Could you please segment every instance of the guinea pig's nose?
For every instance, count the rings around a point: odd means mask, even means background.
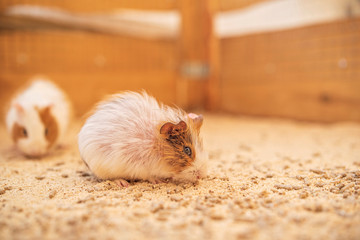
[[[40,157],[44,155],[46,153],[40,149],[32,149],[29,155],[32,157]]]

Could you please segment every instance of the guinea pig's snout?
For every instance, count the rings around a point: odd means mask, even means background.
[[[37,157],[41,157],[45,155],[45,153],[40,151],[31,151],[28,155],[28,157],[32,157],[36,158]]]
[[[36,148],[31,148],[27,153],[28,157],[41,157],[45,155],[46,154],[46,150],[44,148],[34,147]]]

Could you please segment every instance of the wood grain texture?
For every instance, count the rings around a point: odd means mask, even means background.
[[[257,3],[264,2],[267,0],[228,0],[222,1],[220,0],[219,3],[218,10],[221,11],[225,11],[234,10],[242,8],[248,7]]]
[[[120,0],[122,1],[114,0],[95,1],[79,0],[75,1],[69,0],[14,0],[2,0],[0,3],[0,10],[4,10],[5,8],[11,5],[22,4],[28,4],[44,6],[49,6],[62,8],[66,10],[78,12],[94,12],[111,11],[115,9],[128,8],[134,9],[149,10],[168,10],[176,8],[176,0],[153,0],[149,1],[137,0]]]
[[[0,61],[5,64],[4,69],[10,72],[20,72],[24,73],[37,72],[58,72],[83,71],[89,73],[116,71],[150,71],[162,69],[175,69],[175,43],[168,41],[150,41],[133,38],[117,36],[76,32],[49,31],[45,32],[18,31],[14,32],[10,31],[8,32],[4,31],[0,33],[0,45],[1,43]]]
[[[94,104],[101,100],[108,95],[111,94],[126,90],[137,91],[145,90],[150,94],[154,96],[159,100],[167,104],[171,105],[175,103],[175,95],[174,74],[170,71],[164,71],[158,72],[156,71],[144,73],[133,71],[134,72],[105,73],[89,74],[85,72],[67,73],[60,73],[46,74],[68,94],[70,99],[74,106],[76,115],[81,116],[85,114],[93,108]],[[5,103],[9,100],[13,92],[17,89],[33,75],[31,74],[1,74],[0,83],[0,102]],[[4,111],[1,111],[1,120],[3,120]]]
[[[217,9],[219,8],[220,0],[210,0],[208,6],[208,10],[212,20],[211,22],[212,26],[212,31],[209,37],[209,68],[210,70],[206,88],[206,103],[205,108],[210,111],[218,111],[220,107],[220,94],[219,90],[220,84],[220,73],[221,69],[220,52],[220,39],[216,36],[214,28],[214,23]]]
[[[52,79],[66,91],[73,102],[78,114],[82,114],[91,108],[93,104],[107,94],[114,93],[121,90],[139,90],[144,89],[155,95],[158,99],[170,104],[175,102],[176,56],[176,43],[169,41],[151,41],[98,34],[83,34],[75,32],[59,32],[55,31],[41,32],[0,32],[0,102],[6,102],[13,92],[31,77],[38,74],[45,75]]]
[[[209,1],[205,0],[194,1],[190,0],[185,0],[180,2],[179,3],[179,9],[181,16],[182,22],[178,48],[179,52],[179,75],[177,81],[177,102],[181,107],[188,108],[203,108],[206,100],[206,82],[208,79],[208,75],[200,76],[190,76],[183,73],[182,68],[187,64],[198,64],[207,65],[209,62],[209,40],[212,33],[211,28],[211,18],[208,7]]]
[[[182,18],[181,36],[176,40],[150,40],[112,35],[71,31],[49,28],[43,31],[0,31],[0,102],[3,106],[14,91],[31,77],[38,74],[45,75],[52,79],[68,93],[79,115],[83,114],[105,95],[124,90],[147,90],[157,98],[168,104],[175,104],[186,109],[201,108],[244,114],[281,117],[328,122],[347,120],[360,121],[360,18],[282,31],[219,39],[215,37],[212,31],[212,20],[216,11],[221,11],[245,4],[252,4],[258,1],[197,1],[153,1],[141,4],[137,1],[122,1],[117,7],[139,5],[139,9],[178,9]],[[68,1],[54,1],[58,6],[73,11],[105,11],[115,8],[115,1],[110,1],[106,4],[85,5],[82,1],[75,3]],[[198,78],[184,75],[181,69],[186,63],[202,63],[210,66],[209,75]],[[9,0],[0,3],[0,9],[10,4]],[[44,0],[38,3],[46,5],[53,1]],[[29,1],[11,1],[11,3],[27,3]]]
[[[360,19],[349,20],[278,32],[268,33],[225,39],[221,41],[221,64],[222,68],[221,75],[221,108],[227,111],[253,115],[287,117],[305,120],[314,120],[328,122],[346,120],[360,120],[360,30]]]

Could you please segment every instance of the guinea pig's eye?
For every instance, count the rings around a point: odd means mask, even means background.
[[[185,154],[188,154],[186,155],[191,156],[192,152],[190,147],[184,146],[183,150]]]
[[[28,136],[27,131],[24,127],[22,130],[23,135],[26,137]]]
[[[45,128],[45,133],[44,131],[46,137],[48,134],[48,128]]]

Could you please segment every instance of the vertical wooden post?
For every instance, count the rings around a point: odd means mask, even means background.
[[[209,110],[214,110],[218,90],[215,85],[218,67],[213,68],[216,62],[217,56],[212,49],[218,51],[213,29],[212,24],[217,0],[181,0],[179,8],[181,19],[181,31],[179,39],[179,76],[177,80],[177,104],[182,107],[189,108],[197,108],[206,106]]]
[[[205,106],[206,110],[215,111],[219,110],[220,102],[221,101],[220,94],[220,81],[219,77],[220,71],[220,42],[219,38],[216,34],[214,25],[216,14],[219,8],[218,0],[209,0],[208,9],[209,17],[211,21],[212,30],[209,36],[209,69],[210,69],[208,78],[207,82],[206,93],[206,102]]]

